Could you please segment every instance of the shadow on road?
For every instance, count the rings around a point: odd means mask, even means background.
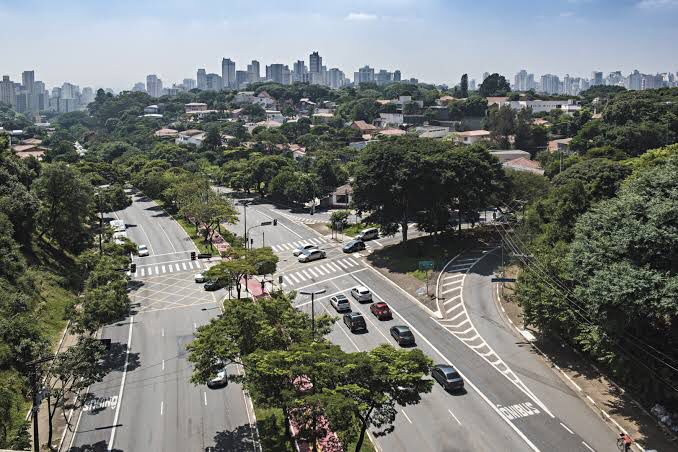
[[[256,450],[254,445],[252,428],[248,425],[238,426],[235,430],[219,432],[214,436],[215,446],[205,448],[205,452],[240,452]]]
[[[116,342],[111,344],[109,354],[105,364],[106,369],[110,372],[113,371],[123,371],[125,367],[125,361],[127,358],[127,372],[133,371],[138,368],[141,364],[139,357],[139,353],[132,352],[127,355],[127,344]]]
[[[103,440],[96,443],[69,448],[68,452],[105,452],[109,451],[107,441]],[[113,448],[115,449],[111,449],[112,452],[122,452],[122,450]]]

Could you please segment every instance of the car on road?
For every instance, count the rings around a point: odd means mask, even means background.
[[[114,232],[123,232],[126,230],[126,226],[124,220],[121,220],[117,219],[115,220],[111,220],[109,223]]]
[[[207,382],[207,386],[212,389],[223,387],[228,385],[228,380],[226,364],[224,365],[222,360],[219,365],[223,364],[222,369],[218,371],[216,376]]]
[[[317,246],[316,245],[308,244],[302,244],[293,250],[293,255],[296,256],[300,256],[305,250],[309,250],[317,248]]]
[[[360,240],[355,239],[357,240],[352,240],[347,243],[342,247],[342,251],[345,253],[350,253],[358,251],[365,250],[366,247],[364,241]]]
[[[371,291],[367,288],[363,286],[358,286],[351,289],[351,296],[359,302],[372,302],[372,295]]]
[[[393,318],[392,313],[390,309],[386,303],[382,302],[378,302],[370,305],[370,311],[380,320],[389,320]]]
[[[203,283],[207,280],[206,279],[203,273],[196,273],[194,276],[194,281],[197,283]]]
[[[304,251],[298,256],[298,261],[303,263],[305,262],[309,262],[325,258],[327,254],[323,251],[318,249],[309,249]]]
[[[351,308],[349,300],[346,296],[342,294],[337,295],[330,298],[330,304],[334,307],[337,312],[351,311]]]
[[[145,257],[150,255],[148,254],[150,254],[148,249],[147,246],[142,244],[138,246],[138,251],[137,253],[139,257]]]
[[[390,328],[390,334],[396,341],[400,346],[406,346],[415,345],[415,340],[414,336],[409,327],[400,325],[398,326],[394,326]]]
[[[364,317],[360,313],[356,312],[352,312],[344,315],[343,320],[344,324],[348,327],[351,332],[354,333],[360,331],[367,331],[366,323]]]
[[[206,282],[203,286],[206,291],[215,291],[220,289],[224,286],[222,282],[218,280],[210,280]]]
[[[460,390],[464,388],[464,380],[453,366],[446,364],[436,364],[431,371],[431,375],[445,390],[449,391]]]
[[[355,237],[355,239],[363,241],[373,240],[379,238],[378,229],[376,228],[367,228],[358,233]]]

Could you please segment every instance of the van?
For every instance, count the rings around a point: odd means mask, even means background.
[[[371,240],[379,238],[378,232],[378,228],[369,228],[362,230],[360,233],[355,236],[355,239],[363,241]]]

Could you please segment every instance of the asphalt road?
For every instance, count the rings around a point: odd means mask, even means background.
[[[465,394],[448,394],[435,383],[432,393],[424,395],[420,404],[402,408],[397,418],[395,431],[385,436],[376,437],[377,448],[383,451],[444,451],[455,450],[616,451],[614,432],[545,364],[530,352],[524,340],[512,332],[498,312],[494,302],[496,287],[489,281],[497,262],[490,249],[462,256],[449,269],[440,285],[446,285],[442,309],[444,319],[436,318],[400,289],[370,267],[364,258],[369,251],[347,255],[341,252],[339,245],[308,228],[308,218],[268,204],[258,204],[247,207],[248,226],[276,218],[279,226],[264,226],[266,243],[281,257],[277,276],[282,274],[284,290],[327,290],[315,300],[315,311],[337,315],[329,303],[330,296],[341,292],[350,298],[350,289],[357,285],[367,286],[373,293],[375,301],[386,301],[395,313],[393,321],[378,321],[369,311],[369,304],[361,304],[351,299],[352,310],[361,312],[367,320],[369,333],[352,335],[340,320],[328,337],[347,351],[368,350],[382,343],[396,345],[389,334],[389,327],[396,324],[410,326],[421,349],[437,363],[452,363],[465,377],[467,384]],[[310,263],[299,263],[292,255],[292,248],[298,243],[314,243],[327,252],[327,258]],[[294,304],[310,312],[310,297],[298,294]],[[244,224],[240,223],[232,227],[242,234]],[[262,246],[254,232],[254,246]],[[382,246],[370,242],[370,247]]]
[[[125,220],[129,239],[138,244],[147,244],[150,257],[136,258],[137,270],[130,283],[130,295],[133,305],[132,315],[123,321],[103,328],[102,337],[111,339],[111,371],[101,383],[92,386],[89,391],[95,398],[80,412],[75,433],[70,444],[70,451],[207,451],[258,450],[252,406],[239,386],[231,383],[226,388],[214,389],[190,384],[191,367],[187,360],[186,345],[192,340],[196,329],[220,313],[218,303],[225,295],[224,291],[206,292],[193,281],[193,275],[210,265],[205,261],[190,261],[190,251],[196,250],[192,242],[176,222],[147,198],[135,196],[133,205],[111,216]]]

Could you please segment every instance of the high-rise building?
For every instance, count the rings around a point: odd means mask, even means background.
[[[560,81],[558,75],[549,74],[545,74],[541,76],[541,92],[549,94],[558,94],[560,91]]]
[[[310,74],[319,73],[321,72],[322,64],[322,58],[317,51],[316,51],[309,55],[309,72]]]
[[[15,109],[17,105],[16,92],[16,84],[10,80],[9,76],[3,74],[2,80],[0,83],[0,102],[8,105]]]
[[[90,103],[94,101],[95,98],[93,89],[90,87],[85,87],[82,89],[81,98],[81,106],[86,106]]]
[[[362,83],[371,83],[375,81],[375,74],[374,69],[367,65],[357,70],[359,71],[354,73],[354,85],[358,85]]]
[[[402,78],[402,75],[400,70],[396,69],[393,73],[393,81],[396,82],[400,82]]]
[[[182,83],[184,90],[189,91],[196,88],[196,80],[188,78],[184,78],[186,79],[183,79]]]
[[[149,74],[146,79],[146,88],[149,95],[153,97],[160,97],[162,94],[162,81],[154,74]]]
[[[132,89],[133,92],[145,92],[146,90],[145,84],[142,82],[137,82],[139,83],[135,83]]]
[[[288,65],[278,64],[272,64],[267,66],[266,67],[266,79],[272,81],[276,83],[285,84],[290,84],[290,73]]]
[[[626,88],[630,90],[638,90],[642,89],[642,84],[643,76],[638,70],[634,70],[634,72],[629,75],[626,80]]]
[[[223,84],[225,89],[234,89],[236,86],[236,66],[235,62],[226,58],[222,58],[222,76]]]
[[[197,70],[197,88],[200,90],[207,90],[207,79],[206,70],[201,68]]]
[[[236,81],[236,88],[239,89],[247,85],[248,81],[248,72],[244,70],[237,70],[235,75]]]
[[[331,68],[328,72],[328,86],[334,89],[342,88],[345,84],[345,79],[346,81],[345,75],[342,71],[337,68]]]
[[[603,85],[603,72],[595,71],[594,70],[591,74],[590,86],[594,86]]]
[[[375,74],[375,82],[379,85],[384,85],[389,83],[393,81],[393,74],[385,69],[381,69],[378,73]]]
[[[34,71],[30,70],[32,71],[26,71],[22,72],[22,85],[24,90],[25,90],[30,94],[34,93],[33,92],[33,87],[35,79]]]
[[[470,79],[468,83],[468,90],[471,91],[475,91],[476,89],[476,80],[474,79]]]
[[[247,65],[248,81],[250,83],[256,83],[260,81],[260,63],[256,60],[252,60],[251,64]]]
[[[224,89],[224,85],[222,77],[218,74],[214,73],[206,74],[206,86],[205,90],[210,91],[220,91]]]
[[[303,60],[299,60],[293,64],[292,82],[308,82],[309,80],[308,70]]]

